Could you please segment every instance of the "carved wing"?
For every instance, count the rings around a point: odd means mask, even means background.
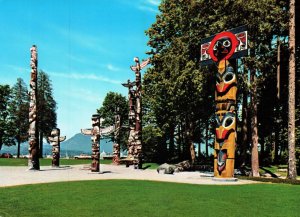
[[[81,129],[81,133],[85,135],[92,135],[92,129]]]

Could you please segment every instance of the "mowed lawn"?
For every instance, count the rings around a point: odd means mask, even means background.
[[[27,166],[28,164],[28,159],[22,158],[0,158],[0,166]],[[60,165],[70,165],[87,164],[91,164],[91,159],[60,159]],[[51,166],[52,164],[52,159],[40,159],[40,165],[43,166]],[[108,164],[112,163],[112,160],[100,160],[100,163],[103,164]]]
[[[134,217],[153,217],[157,216],[162,217],[215,216],[229,217],[234,216],[242,217],[249,216],[259,217],[274,216],[300,216],[299,206],[300,196],[300,185],[274,184],[259,184],[232,186],[219,186],[197,185],[131,180],[104,180],[100,181],[91,181],[71,182],[31,185],[12,187],[0,188],[0,217],[39,216],[47,217],[74,216],[98,216],[103,217],[107,216]]]

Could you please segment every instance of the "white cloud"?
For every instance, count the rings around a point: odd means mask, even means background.
[[[160,6],[159,5],[161,1],[159,0],[148,0],[149,3],[156,6]]]
[[[101,81],[113,84],[120,84],[123,82],[116,80],[112,79],[99,75],[92,74],[88,74],[82,73],[83,74],[77,73],[63,73],[53,72],[49,72],[49,74],[53,76],[65,78],[78,80],[82,79],[91,80]]]
[[[120,71],[120,68],[117,67],[111,64],[107,64],[107,66],[106,66],[109,71],[115,71],[113,72]]]

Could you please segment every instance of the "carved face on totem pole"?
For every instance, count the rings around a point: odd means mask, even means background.
[[[230,64],[228,60],[233,54],[239,43],[239,41],[233,33],[229,32],[224,32],[217,35],[212,41],[208,51],[211,57],[218,65],[218,71],[216,74],[216,87],[215,92],[216,110],[215,151],[214,157],[215,159],[214,165],[215,169],[215,177],[233,177],[236,134],[236,115],[235,110],[237,87],[237,79],[233,68]]]
[[[228,159],[234,159],[235,143],[235,139],[236,135],[235,131],[236,127],[236,115],[233,111],[229,111],[227,112],[221,112],[216,114],[216,122],[215,143],[215,158],[217,159],[216,163],[217,163],[216,167],[219,173],[220,173],[226,169],[227,158]]]

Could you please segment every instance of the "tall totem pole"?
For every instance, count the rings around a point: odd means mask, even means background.
[[[138,57],[135,57],[134,60],[136,64],[136,66],[130,66],[131,70],[135,73],[136,79],[135,81],[136,83],[135,100],[136,98],[135,111],[135,138],[134,151],[133,155],[136,160],[135,167],[141,169],[142,167],[142,88],[141,77],[141,73],[140,71],[149,64],[150,60],[149,58],[141,63],[140,62]]]
[[[30,95],[29,119],[29,132],[28,130],[29,136],[29,155],[28,164],[29,170],[38,170],[40,169],[39,158],[39,154],[38,137],[36,128],[37,124],[37,75],[38,71],[37,70],[38,65],[37,52],[37,48],[34,44],[30,49],[31,55],[30,65],[31,69],[30,88],[29,96]]]
[[[60,142],[63,142],[66,138],[66,136],[60,137],[60,129],[58,128],[53,128],[51,132],[51,136],[47,138],[50,142],[52,146],[52,167],[59,167],[60,165],[59,161],[60,159]]]
[[[97,114],[93,114],[91,120],[92,118],[92,129],[81,129],[81,133],[85,135],[91,135],[92,147],[92,157],[91,172],[100,172],[100,166],[99,160],[100,162],[100,116]]]
[[[119,113],[119,107],[117,107],[116,110],[115,119],[114,136],[114,140],[115,142],[113,146],[113,164],[118,165],[119,165],[120,161],[120,135],[121,121],[121,117]]]
[[[133,88],[136,84],[136,82],[130,82],[130,80],[128,80],[127,83],[124,83],[122,84],[123,86],[128,88],[128,92],[129,110],[128,118],[129,120],[129,133],[127,149],[128,149],[128,157],[126,158],[133,160],[134,158],[133,153],[134,153],[135,135],[136,114],[135,109],[136,100],[135,95],[136,97],[136,92]]]
[[[236,111],[237,77],[235,71],[230,62],[230,60],[247,54],[247,32],[243,26],[229,31],[223,32],[202,41],[201,46],[201,61],[202,65],[208,64],[213,61],[217,64],[218,70],[216,74],[215,105],[216,104],[215,112],[216,126],[215,130],[214,159],[214,178],[221,178],[230,179],[234,178],[234,165],[236,141]]]

